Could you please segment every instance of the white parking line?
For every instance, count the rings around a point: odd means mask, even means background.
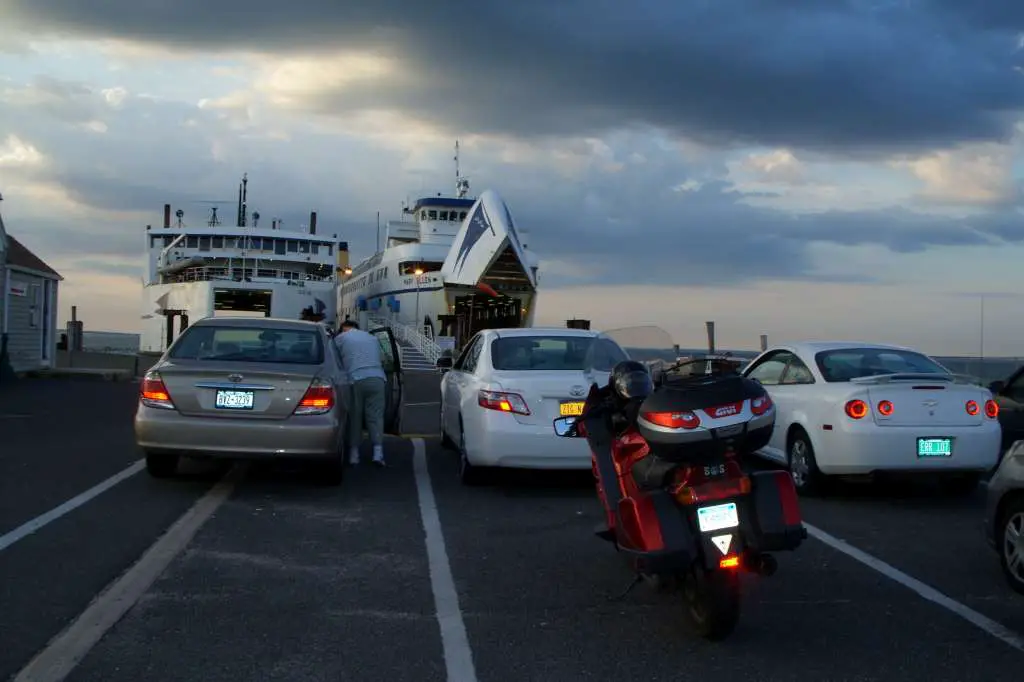
[[[448,682],[477,682],[472,653],[459,604],[458,596],[451,570],[426,459],[426,446],[423,438],[413,438],[414,456],[414,469],[421,517],[424,528],[429,569],[436,613],[441,635]]]
[[[34,518],[0,537],[0,552],[3,550],[77,508],[123,481],[140,472],[144,467],[144,460],[140,459],[125,469],[47,512]]]
[[[110,628],[114,626],[143,595],[172,561],[187,545],[195,534],[229,496],[244,469],[235,466],[228,474],[201,498],[160,537],[127,572],[109,586],[62,632],[55,638],[13,678],[13,682],[61,682],[89,652]]]
[[[938,605],[960,617],[1019,651],[1024,652],[1024,637],[997,622],[961,603],[875,557],[824,531],[808,524],[804,523],[809,535],[838,551],[850,557],[918,594],[922,598]]]

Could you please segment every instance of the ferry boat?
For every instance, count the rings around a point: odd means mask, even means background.
[[[317,233],[317,212],[310,212],[309,224],[300,231],[285,229],[278,219],[261,224],[259,212],[248,213],[248,179],[246,174],[239,183],[236,225],[225,226],[213,206],[204,226],[190,227],[184,221],[184,210],[175,211],[176,223],[172,224],[170,204],[165,204],[162,228],[146,227],[146,261],[143,280],[140,350],[144,352],[163,352],[193,320],[213,316],[262,316],[314,320],[333,325],[337,306],[337,287],[340,269],[347,254],[347,243],[337,241],[337,235],[322,235]]]
[[[460,170],[458,142],[455,147],[456,196],[422,197],[403,209],[402,219],[386,222],[384,249],[345,272],[338,299],[338,321],[365,315],[377,323],[400,328],[398,336],[433,360],[441,349],[461,347],[479,329],[532,326],[537,297],[539,259],[529,250],[525,231],[519,230],[507,205],[495,191],[489,189],[475,199],[466,197],[471,186]]]

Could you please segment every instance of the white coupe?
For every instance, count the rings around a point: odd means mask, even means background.
[[[940,475],[958,491],[974,490],[981,475],[998,464],[1001,435],[997,407],[989,390],[957,377],[928,356],[908,348],[884,345],[830,342],[804,342],[771,348],[754,359],[742,373],[766,386],[777,407],[776,423],[770,443],[757,454],[789,468],[798,490],[804,494],[820,493],[829,475],[872,475],[881,472]]]
[[[559,437],[554,430],[554,422],[562,417],[580,415],[592,382],[606,382],[611,367],[629,357],[619,345],[595,331],[564,328],[511,328],[483,330],[474,336],[457,359],[441,358],[437,365],[445,372],[441,382],[441,434],[444,445],[458,449],[460,456],[459,478],[467,485],[478,483],[495,467],[543,469],[591,469],[590,453],[585,439]]]

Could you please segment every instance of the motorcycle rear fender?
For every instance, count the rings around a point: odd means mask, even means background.
[[[702,547],[705,566],[708,570],[719,570],[721,559],[727,556],[741,555],[745,548],[742,529],[738,528],[699,534]],[[711,538],[729,535],[731,539],[724,553]]]
[[[745,529],[744,538],[746,545],[755,551],[766,552],[796,550],[808,535],[802,523],[797,494],[789,473],[784,471],[762,471],[750,474],[751,482],[751,492],[747,509],[749,518],[747,523],[743,525]]]

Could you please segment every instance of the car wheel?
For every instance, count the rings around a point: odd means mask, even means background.
[[[485,482],[486,476],[486,470],[482,467],[478,467],[472,464],[469,460],[464,431],[460,423],[460,438],[458,446],[459,458],[459,480],[463,485],[472,486],[479,485]]]
[[[1002,516],[998,530],[998,544],[1002,569],[1010,587],[1019,593],[1024,594],[1024,500],[1019,499],[1009,505]]]
[[[789,470],[793,479],[794,485],[799,494],[807,496],[814,496],[824,492],[825,484],[825,478],[818,468],[813,448],[807,435],[801,431],[797,431],[790,439],[787,456]]]
[[[145,456],[147,473],[152,477],[160,479],[173,477],[177,472],[179,459],[178,455],[166,453],[151,453],[147,452]]]

